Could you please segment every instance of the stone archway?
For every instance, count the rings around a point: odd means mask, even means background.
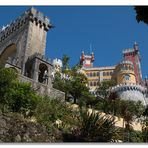
[[[0,65],[3,66],[6,62],[8,59],[10,63],[11,61],[11,63],[16,65],[17,64],[17,60],[18,60],[16,57],[17,49],[16,44],[13,43],[11,44],[4,49],[0,56]]]
[[[45,72],[49,73],[48,72],[48,68],[46,64],[42,63],[39,65],[39,74],[38,81],[41,83],[45,83],[46,78],[45,77]]]

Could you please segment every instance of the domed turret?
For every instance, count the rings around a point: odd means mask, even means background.
[[[62,61],[61,60],[56,58],[56,59],[53,60],[53,62],[54,70],[60,72],[63,65],[62,66]]]
[[[134,70],[134,66],[132,62],[130,61],[125,60],[121,62],[116,66],[115,73],[115,75],[117,83],[118,84],[136,84],[136,82]]]

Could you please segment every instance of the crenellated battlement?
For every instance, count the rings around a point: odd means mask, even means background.
[[[40,26],[41,29],[43,27],[45,31],[48,31],[52,26],[49,19],[40,12],[36,10],[36,9],[32,7],[33,8],[31,8],[26,11],[20,16],[15,20],[9,24],[8,23],[5,27],[4,25],[0,31],[0,43],[1,43],[9,36],[21,28],[30,21],[33,23],[33,22],[37,23],[35,24]]]
[[[134,64],[130,61],[128,60],[124,60],[119,63],[120,64],[128,64],[132,65]]]
[[[44,27],[45,30],[48,31],[50,27],[51,29],[52,26],[49,19],[47,18],[49,17],[44,16],[43,13],[42,13],[36,9],[32,7],[33,8],[31,8],[25,12],[27,15],[30,21],[31,20],[33,23],[35,20],[36,24],[39,24],[41,26],[39,27]]]
[[[120,84],[118,85],[117,85],[111,88],[111,92],[115,92],[124,91],[139,91],[143,93],[145,93],[147,89],[144,87],[140,85],[134,84]]]
[[[133,53],[135,50],[131,48],[127,49],[124,49],[122,52],[123,54],[128,53]]]

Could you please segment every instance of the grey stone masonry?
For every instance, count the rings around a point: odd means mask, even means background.
[[[52,61],[48,58],[45,57],[46,39],[47,32],[52,26],[48,17],[44,16],[44,14],[40,12],[36,9],[32,7],[26,11],[20,16],[15,20],[5,27],[3,27],[0,31],[0,66],[14,68],[19,73],[20,77],[19,76],[20,81],[26,82],[30,82],[33,88],[34,89],[42,95],[47,95],[51,96],[55,98],[60,97],[60,99],[64,99],[65,95],[63,92],[57,90],[52,88],[52,82],[51,73],[53,72],[53,68]]]
[[[119,84],[121,85],[117,85],[113,87],[112,86],[111,92],[116,92],[118,97],[119,98],[125,100],[130,100],[134,101],[138,102],[136,101],[141,101],[145,106],[148,105],[148,102],[146,97],[145,96],[146,88],[140,85],[134,84]]]

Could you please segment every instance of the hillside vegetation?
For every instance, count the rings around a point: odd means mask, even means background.
[[[115,142],[119,141],[128,142],[147,142],[148,138],[147,137],[148,133],[147,126],[147,112],[140,102],[135,103],[130,101],[112,100],[108,98],[100,99],[95,97],[90,94],[86,86],[87,80],[84,75],[76,72],[76,67],[71,70],[63,70],[73,79],[60,79],[59,73],[57,74],[53,85],[55,88],[59,88],[66,93],[66,102],[60,102],[60,98],[57,100],[53,99],[49,96],[39,96],[31,87],[29,83],[22,83],[17,80],[17,73],[13,69],[9,68],[0,68],[0,111],[1,109],[0,118],[0,141],[3,142]],[[115,121],[113,117],[105,116],[107,115],[101,116],[100,114],[90,113],[86,110],[90,107],[104,112],[123,117],[126,124],[126,129],[115,127]],[[134,131],[131,124],[133,120],[139,120],[143,125],[143,131],[139,132]],[[74,109],[70,106],[74,103],[79,105],[79,109]],[[100,87],[104,92],[105,94],[106,88]],[[104,85],[108,87],[108,85],[101,84]]]

